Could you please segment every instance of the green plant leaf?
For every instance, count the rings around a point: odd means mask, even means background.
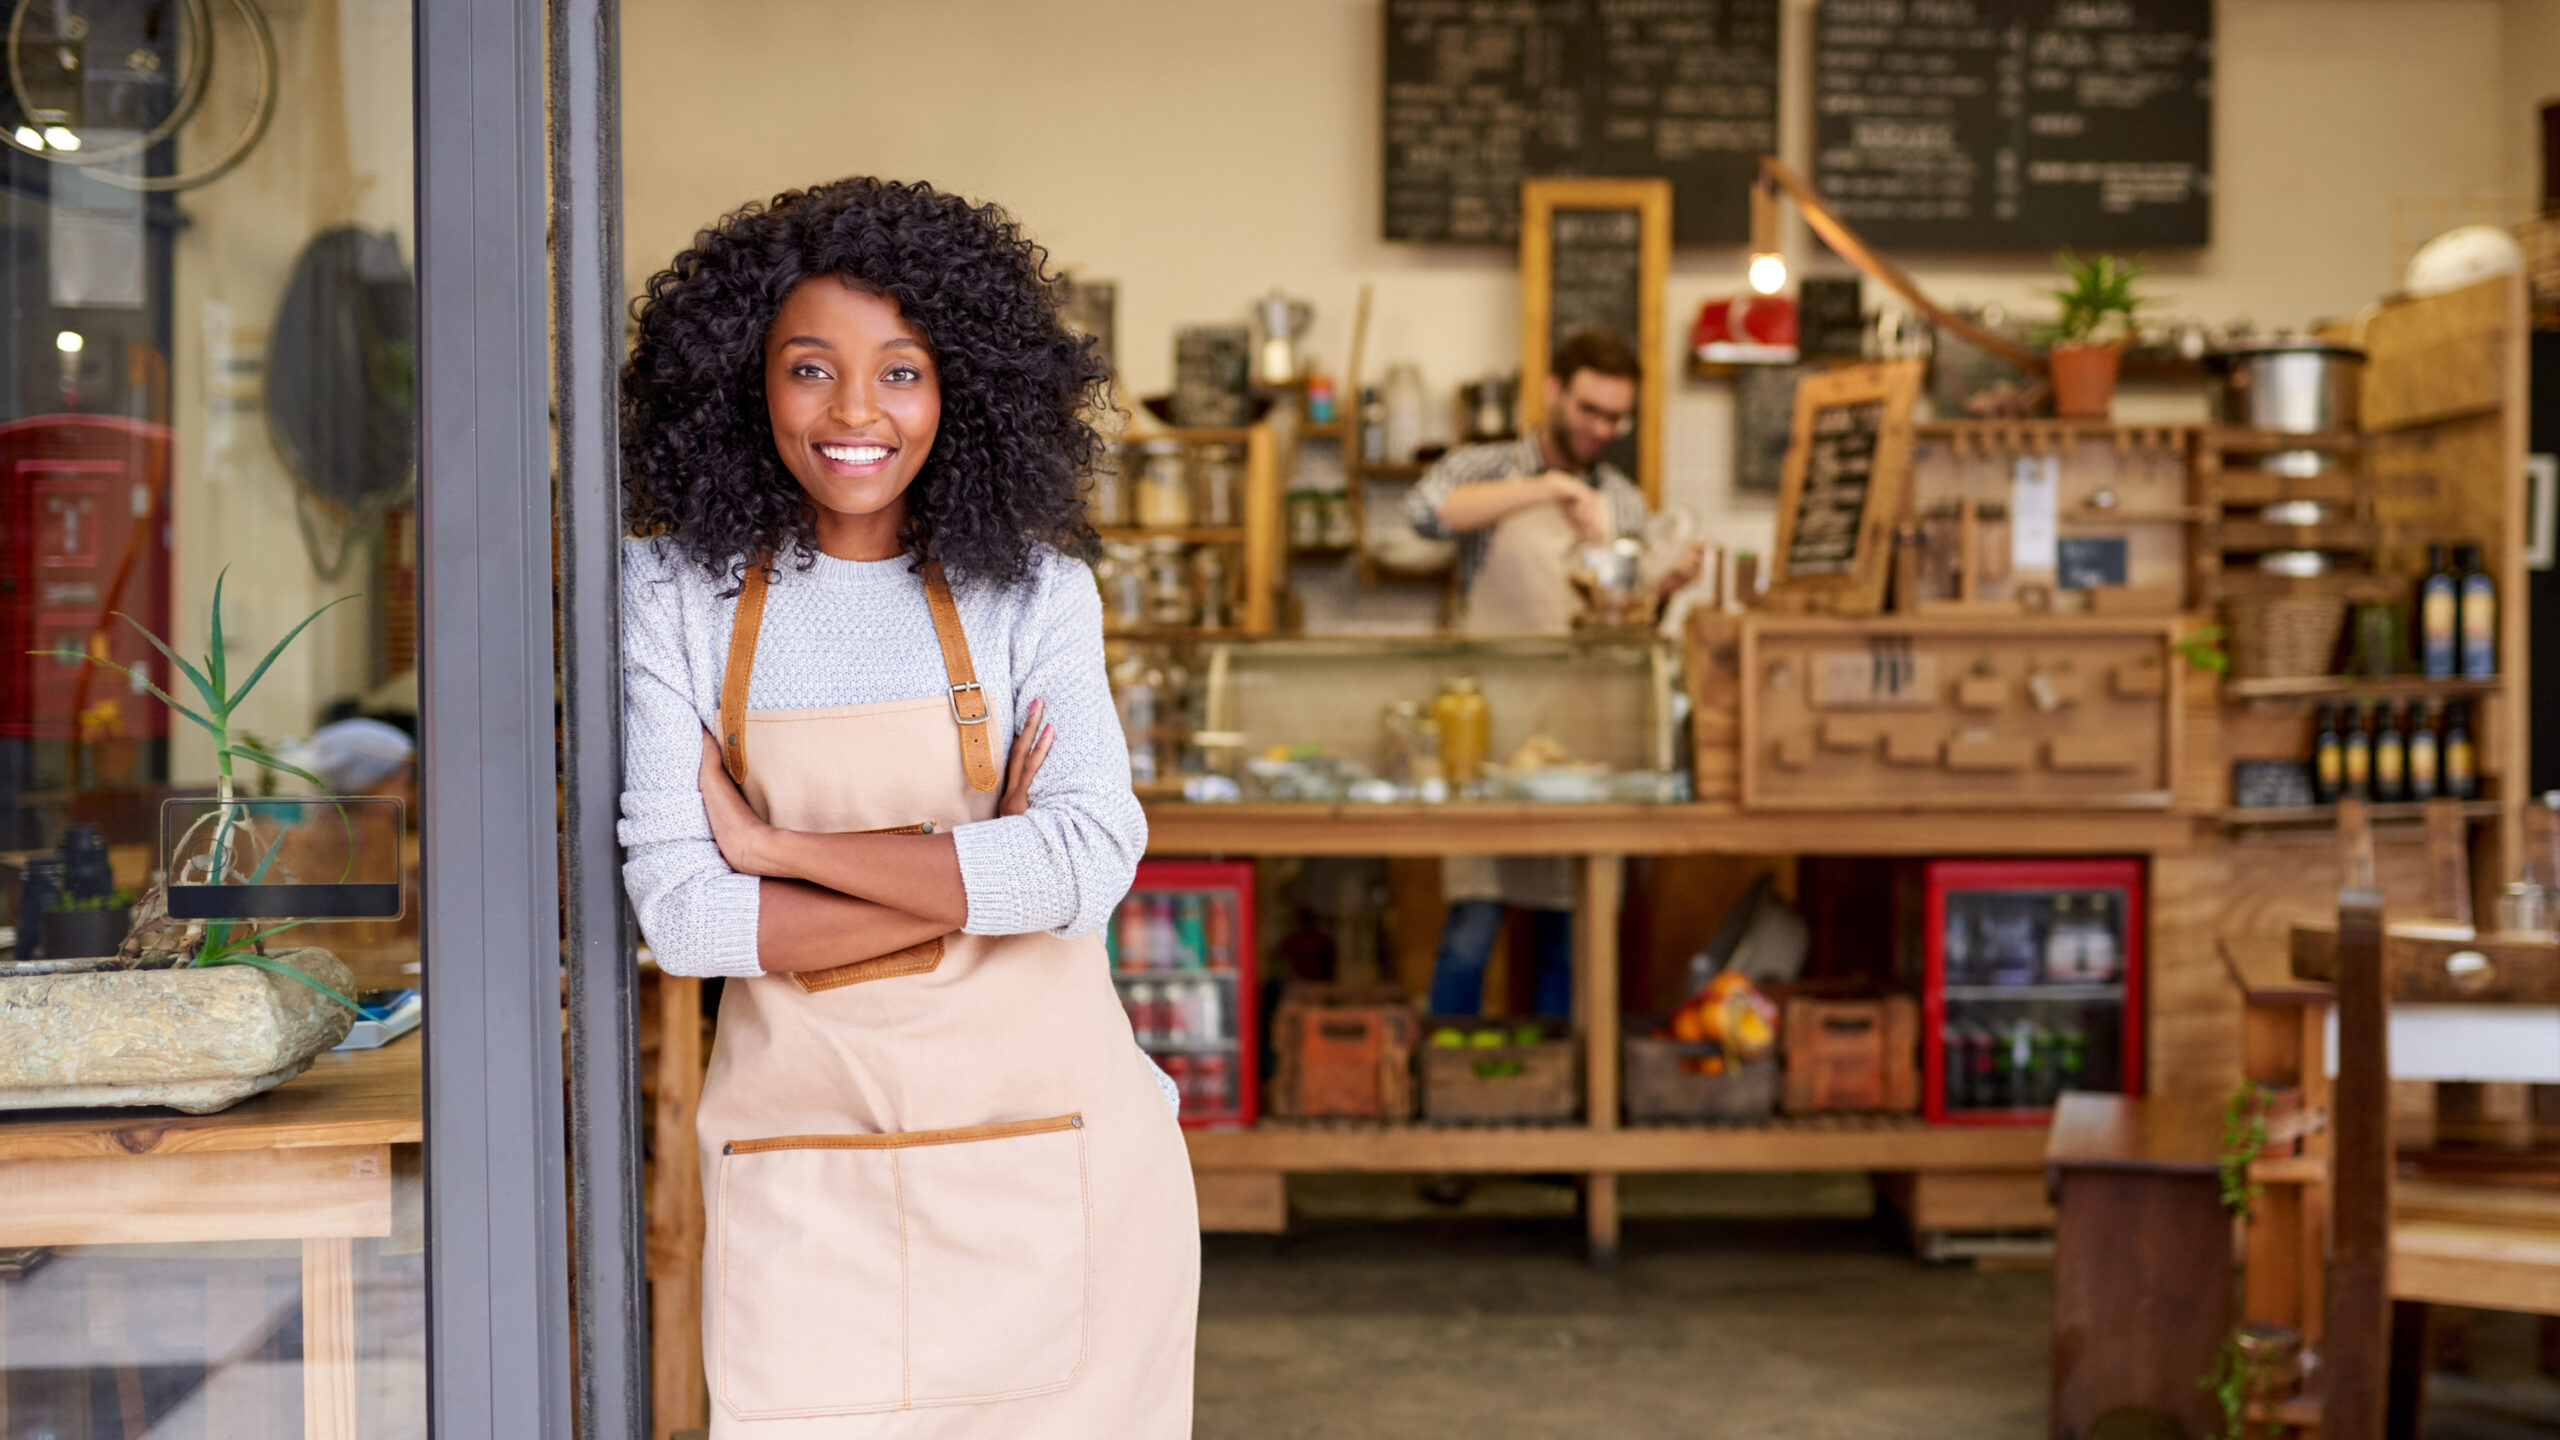
[[[312,623],[335,606],[359,597],[355,595],[346,595],[327,602],[307,616],[272,647],[243,684],[228,696],[228,704],[235,709],[241,703],[285,649]]]
[[[227,564],[218,574],[212,597],[210,613],[209,646],[206,670],[215,687],[228,695],[226,648],[222,618],[222,593],[228,570]]]
[[[226,738],[226,729],[179,702],[151,682],[148,678],[117,663],[79,651],[61,650],[27,651],[29,655],[96,665],[115,671],[135,681],[174,711],[213,734],[219,743]]]
[[[206,963],[217,965],[235,964],[248,966],[296,981],[361,1015],[361,1007],[353,1000],[299,968],[275,959],[245,951]],[[273,934],[301,923],[297,920],[261,933]]]
[[[218,716],[222,716],[226,710],[221,692],[214,686],[206,674],[185,660],[160,638],[129,615],[119,611],[112,613],[127,624],[163,654],[194,687],[208,709]]]

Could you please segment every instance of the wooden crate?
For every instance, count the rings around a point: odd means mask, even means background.
[[[1633,1123],[1673,1121],[1735,1123],[1754,1123],[1767,1120],[1775,1110],[1779,1078],[1776,1056],[1769,1055],[1728,1066],[1722,1074],[1693,1073],[1682,1064],[1721,1055],[1721,1047],[1713,1042],[1690,1043],[1631,1034],[1621,1042],[1627,1117]]]
[[[1427,1017],[1423,1023],[1425,1042],[1417,1051],[1423,1118],[1438,1123],[1569,1121],[1578,1113],[1580,1100],[1578,1050],[1567,1021],[1560,1019],[1485,1020],[1475,1017]],[[1534,1025],[1545,1038],[1533,1044],[1478,1045],[1471,1042],[1479,1032],[1497,1031],[1507,1036]],[[1444,1031],[1455,1031],[1471,1043],[1451,1048],[1430,1042]]]
[[[1847,1000],[1794,995],[1784,1003],[1781,1020],[1781,1044],[1785,1059],[1784,1108],[1793,1115],[1831,1111],[1914,1112],[1919,1106],[1917,1002],[1910,996]]]
[[[1417,1025],[1416,1009],[1400,987],[1298,983],[1287,986],[1274,1013],[1272,1041],[1277,1061],[1271,1111],[1278,1116],[1301,1118],[1326,1117],[1405,1120],[1413,1113],[1412,1059]]]

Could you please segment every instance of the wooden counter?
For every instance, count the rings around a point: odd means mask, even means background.
[[[2162,811],[1979,813],[1744,813],[1722,804],[1551,804],[1487,800],[1436,805],[1281,802],[1215,804],[1149,803],[1150,856],[1258,855],[1433,856],[1452,853],[1653,855],[1687,853],[1889,855],[2115,855],[2187,850],[2212,841],[2213,818]]]

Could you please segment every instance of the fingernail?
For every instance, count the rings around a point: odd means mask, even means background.
[[[1044,725],[1042,732],[1042,739],[1044,743],[1054,735],[1054,725]]]

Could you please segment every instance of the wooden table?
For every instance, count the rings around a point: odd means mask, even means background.
[[[304,1435],[310,1440],[351,1440],[355,1433],[353,1239],[389,1235],[393,1225],[392,1146],[422,1142],[422,1043],[412,1034],[377,1050],[322,1055],[304,1076],[217,1114],[197,1116],[159,1109],[24,1112],[0,1117],[0,1247],[189,1243],[298,1239],[302,1247]]]

